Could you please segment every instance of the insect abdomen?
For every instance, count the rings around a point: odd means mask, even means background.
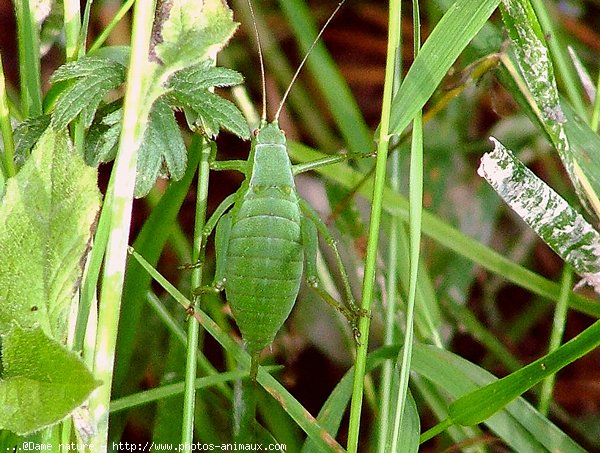
[[[235,319],[250,353],[258,352],[272,343],[276,334],[289,315],[297,297],[301,280],[303,267],[303,251],[301,241],[300,214],[295,191],[286,193],[279,188],[271,187],[252,193],[243,200],[232,220],[232,227],[228,247],[225,274],[225,291]]]

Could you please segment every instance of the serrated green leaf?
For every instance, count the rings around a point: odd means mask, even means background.
[[[0,255],[4,261],[0,269],[0,334],[6,332],[15,321],[25,329],[37,324],[52,338],[62,342],[66,336],[67,318],[73,296],[80,278],[91,232],[99,206],[100,195],[97,186],[97,175],[95,169],[88,167],[72,148],[66,131],[56,132],[50,126],[39,140],[28,160],[16,176],[8,180],[5,196],[0,207]]]
[[[179,180],[184,175],[187,163],[186,149],[177,123],[170,107],[165,102],[158,100],[154,104],[139,152],[137,164],[137,175],[135,189],[135,197],[139,198],[145,196],[154,184],[164,166],[168,175],[175,180]]]
[[[115,105],[110,105],[99,110],[95,120],[92,124],[86,137],[84,154],[86,163],[91,166],[97,166],[101,163],[112,161],[116,157],[118,141],[121,130],[122,108],[115,109]]]
[[[24,329],[15,324],[2,338],[2,360],[4,369],[0,383],[0,429],[7,429],[20,435],[25,435],[60,422],[82,404],[99,384],[76,354],[67,350],[56,341],[47,337],[41,328]]]
[[[486,153],[482,158],[478,173],[485,178],[507,204],[566,262],[572,265],[575,271],[598,292],[600,292],[600,234],[576,211],[561,197],[518,160],[499,142],[492,137],[495,147],[492,152]]]
[[[109,91],[115,88],[124,82],[125,74],[125,67],[118,63],[109,59],[90,57],[85,57],[75,62],[68,63],[57,69],[50,79],[51,83],[73,81],[58,97],[52,117],[52,125],[58,130],[65,128],[68,124],[80,114],[85,128],[89,127],[100,103]]]
[[[205,0],[200,6],[196,0],[176,0],[172,2],[163,2],[163,7],[159,14],[162,19],[160,30],[160,40],[152,50],[165,67],[164,71],[172,73],[183,68],[194,65],[204,60],[210,55],[219,51],[229,40],[237,27],[237,23],[234,22],[232,12],[222,0]]]
[[[177,107],[183,107],[186,111],[186,117],[189,123],[200,128],[210,137],[216,137],[220,128],[224,128],[245,139],[249,138],[250,132],[243,115],[235,105],[209,91],[214,86],[224,87],[238,84],[243,82],[243,77],[235,71],[225,68],[213,67],[209,60],[177,72],[169,81],[170,92],[167,98]]]
[[[197,65],[179,71],[169,79],[169,87],[176,91],[187,93],[195,91],[199,89],[208,89],[214,87],[227,87],[242,84],[244,79],[242,75],[236,71],[228,68],[212,66],[211,60],[207,60]]]
[[[250,138],[250,131],[244,117],[239,110],[233,103],[214,94],[206,90],[195,90],[195,91],[184,93],[177,91],[173,93],[171,97],[175,99],[177,104],[194,112],[199,117],[193,119],[193,123],[197,126],[202,128],[205,134],[211,137],[216,137],[220,128],[224,128],[244,139]]]
[[[29,118],[20,123],[15,130],[14,135],[15,145],[16,161],[18,168],[24,164],[29,152],[49,125],[51,119],[49,115],[42,115],[37,117]]]

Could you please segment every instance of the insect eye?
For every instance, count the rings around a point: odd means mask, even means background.
[[[254,137],[257,137],[259,132],[259,128],[257,128],[253,130],[253,133]]]

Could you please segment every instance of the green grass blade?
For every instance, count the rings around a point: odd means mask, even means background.
[[[555,425],[542,415],[531,405],[520,397],[514,403],[506,407],[500,412],[485,421],[486,425],[509,445],[514,451],[523,452],[557,451],[584,453],[583,449]],[[468,397],[473,403],[477,402],[470,398],[471,391],[479,386],[492,382],[494,386],[500,380],[494,381],[494,376],[490,373],[474,364],[452,353],[428,345],[416,344],[414,350],[413,370],[434,383],[454,398],[460,398],[450,406],[450,414],[454,413],[454,404]],[[490,404],[491,399],[487,399],[486,403],[480,405]]]
[[[570,64],[570,60],[567,55],[567,47],[564,42],[560,33],[558,33],[551,17],[551,12],[555,12],[555,6],[539,0],[531,0],[531,3],[536,13],[544,35],[553,37],[548,42],[552,59],[563,82],[570,101],[579,115],[586,115],[586,108],[582,98],[574,67]]]
[[[422,112],[418,111],[413,121],[413,126],[410,161],[409,190],[409,264],[410,272],[406,312],[405,333],[400,372],[395,415],[391,440],[391,451],[398,451],[400,443],[411,437],[409,433],[401,432],[401,429],[410,428],[411,423],[405,426],[404,415],[413,413],[406,405],[411,366],[412,350],[414,338],[414,317],[417,289],[421,242],[421,232],[423,205],[423,129]],[[417,59],[420,51],[420,25],[419,5],[417,1],[413,1],[414,54]]]
[[[452,65],[463,50],[484,25],[498,4],[500,0],[457,0],[449,9],[436,26],[424,44],[419,54],[415,59],[393,101],[390,126],[390,133],[401,134],[418,111],[422,109]]]
[[[33,12],[30,8],[31,4],[29,1],[21,0],[15,1],[15,10],[18,32],[19,69],[21,88],[21,109],[26,117],[42,115],[42,99],[40,66],[40,51],[38,27],[35,22]]]
[[[565,328],[567,315],[569,292],[573,282],[573,272],[571,266],[564,266],[561,282],[561,294],[555,310],[552,329],[549,346],[549,352],[556,350],[561,344]],[[548,413],[553,394],[555,378],[555,375],[551,375],[543,381],[540,396],[539,409],[542,414],[547,415]]]
[[[478,173],[485,178],[507,204],[564,260],[571,265],[587,284],[600,291],[600,234],[561,197],[518,160],[497,140],[491,138],[496,148],[482,157]]]
[[[14,162],[14,151],[15,151],[13,134],[8,103],[2,59],[0,54],[0,127],[4,148],[3,147],[2,166],[2,172],[5,177],[13,177],[16,173],[16,168]],[[3,191],[0,191],[0,199],[2,194]]]
[[[329,452],[344,452],[343,448],[333,438],[283,386],[262,367],[260,366],[257,377],[257,382],[270,394],[283,405],[286,411],[316,444],[320,451]],[[250,355],[226,333],[222,331],[210,317],[197,307],[193,316],[201,325],[238,363],[247,374],[250,369]],[[140,255],[134,249],[130,248],[130,253],[152,277],[155,281],[163,287],[184,309],[188,308],[191,302],[161,275]]]
[[[355,100],[345,81],[325,47],[320,43],[314,48],[306,65],[320,88],[323,95],[329,106],[332,114],[351,152],[365,153],[373,149],[372,135],[366,125]],[[302,0],[283,0],[279,3],[299,42],[303,51],[307,51],[317,34],[308,5]]]
[[[369,336],[371,310],[377,266],[379,235],[380,234],[384,193],[386,181],[387,159],[390,139],[389,128],[395,77],[397,47],[399,40],[400,28],[400,0],[395,0],[390,3],[389,20],[389,32],[386,59],[386,68],[379,140],[377,147],[377,155],[374,184],[371,196],[371,209],[367,248],[363,281],[361,308],[369,315],[360,317],[359,326],[359,332],[361,340],[356,353],[352,401],[350,411],[348,442],[347,447],[349,452],[356,453],[358,447],[360,422],[364,389],[366,360]]]
[[[116,399],[111,402],[109,412],[114,413],[171,397],[184,394],[184,381],[172,384],[166,385]],[[200,389],[215,386],[240,379],[246,375],[246,371],[233,371],[221,373],[212,376],[197,378],[194,382],[195,389]]]
[[[558,371],[582,356],[588,353],[600,345],[600,320],[553,352],[533,362],[519,370],[499,380],[471,392],[454,402],[450,407],[451,419],[456,423],[464,425],[471,425],[479,423],[487,419],[523,393],[544,379]]]
[[[428,211],[423,211],[423,233],[433,239],[440,244],[480,265],[490,271],[501,275],[506,279],[547,299],[554,301],[558,300],[560,289],[559,285],[515,263],[486,246],[462,233],[455,228],[449,225]],[[362,178],[362,174],[346,166],[342,165],[343,171],[338,167],[323,167],[315,170],[319,173],[347,188],[353,188]],[[405,198],[389,189],[385,189],[383,205],[388,213],[400,216],[403,220],[408,221],[408,203]],[[600,318],[600,305],[596,302],[571,291],[569,307],[594,317]],[[288,148],[293,159],[302,162],[322,158],[323,154],[297,143],[291,142]],[[369,197],[373,187],[371,182],[367,182],[359,191],[364,197]]]

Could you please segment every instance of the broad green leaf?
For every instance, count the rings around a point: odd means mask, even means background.
[[[99,196],[96,171],[86,165],[72,148],[66,131],[56,132],[50,126],[39,140],[30,157],[17,175],[8,181],[5,195],[0,206],[0,254],[4,262],[0,269],[0,334],[5,333],[14,321],[24,328],[39,324],[48,336],[61,342],[65,339],[67,319],[73,297],[80,278],[92,229],[99,206]]]
[[[146,195],[159,177],[171,178],[173,180],[179,180],[183,176],[187,163],[187,155],[179,127],[171,109],[166,103],[159,99],[154,104],[142,142],[138,151],[137,172],[135,191],[135,197],[140,198]],[[121,130],[122,109],[119,108],[113,111],[108,110],[106,115],[100,117],[99,121],[94,122],[89,132],[85,150],[86,162],[90,165],[96,165],[113,160],[116,155],[118,141]]]
[[[486,153],[482,158],[478,173],[485,178],[507,204],[565,261],[572,265],[574,269],[584,280],[598,292],[600,292],[600,234],[559,195],[512,155],[500,142],[492,138],[495,148],[492,152]]]
[[[137,163],[137,173],[135,189],[135,197],[140,198],[147,194],[159,176],[170,177],[174,180],[180,180],[184,174],[187,163],[186,149],[178,125],[170,108],[165,102],[158,100],[154,104],[139,152]]]
[[[2,360],[4,368],[0,382],[0,429],[7,429],[20,435],[25,435],[60,422],[82,404],[99,384],[76,354],[67,350],[56,341],[47,337],[41,328],[25,329],[13,324],[11,329],[2,336]]]
[[[417,112],[423,108],[449,69],[467,45],[479,31],[496,8],[500,0],[457,0],[447,11],[426,40],[410,68],[400,88],[393,101],[390,122],[390,134],[401,134]]]
[[[100,103],[109,91],[117,87],[125,81],[125,67],[110,59],[91,57],[84,57],[74,62],[63,65],[52,75],[50,82],[54,84],[60,82],[70,82],[69,86],[59,95],[52,118],[52,123],[56,130],[62,129],[80,114],[85,127],[89,127],[92,122],[95,113]]]

